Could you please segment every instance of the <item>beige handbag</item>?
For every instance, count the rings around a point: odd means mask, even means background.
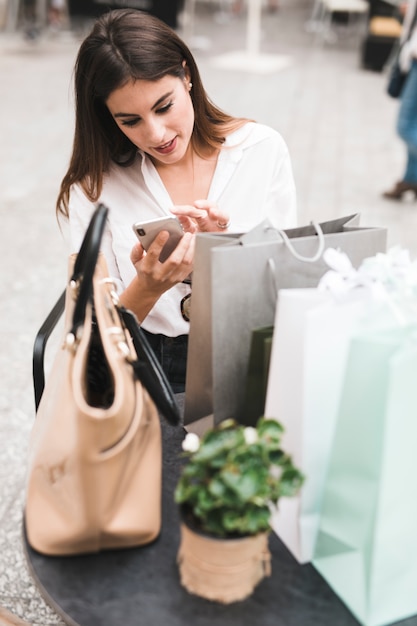
[[[108,210],[100,204],[94,215],[79,253],[70,258],[70,280],[67,288],[39,332],[35,342],[34,357],[34,379],[37,414],[30,442],[25,510],[25,522],[28,542],[35,550],[48,555],[77,554],[147,544],[159,535],[161,523],[161,433],[157,406],[172,423],[179,423],[179,411],[170,387],[133,315],[117,304],[117,297],[99,249]],[[65,324],[64,341],[56,356],[44,389],[43,359],[47,340],[64,307],[65,300]]]

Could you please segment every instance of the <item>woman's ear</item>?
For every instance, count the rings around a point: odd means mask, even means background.
[[[189,69],[187,65],[186,60],[183,60],[182,65],[184,72],[184,79],[186,83],[189,83],[191,76]]]

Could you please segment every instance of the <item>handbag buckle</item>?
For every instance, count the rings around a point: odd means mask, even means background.
[[[121,354],[125,357],[127,361],[131,361],[132,359],[131,351],[127,342],[125,334],[122,328],[117,326],[113,326],[106,329],[106,332],[108,335],[116,337],[116,341],[115,343]],[[119,341],[117,339],[120,337]]]
[[[62,348],[67,349],[72,352],[75,352],[80,340],[81,339],[74,334],[75,333],[69,332],[65,337]]]
[[[120,300],[117,292],[117,288],[115,280],[111,277],[105,277],[99,282],[104,285],[108,284],[112,286],[114,288],[110,289],[110,295],[113,303],[116,307],[118,305]]]

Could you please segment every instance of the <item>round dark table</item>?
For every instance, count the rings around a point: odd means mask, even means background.
[[[180,468],[179,457],[184,431],[182,427],[172,427],[163,422],[163,510],[161,535],[154,543],[140,548],[103,552],[98,554],[69,557],[47,557],[31,549],[25,535],[23,539],[28,564],[38,589],[45,599],[67,624],[74,626],[192,626],[330,626],[358,626],[358,622],[318,573],[310,564],[300,565],[276,536],[271,533],[272,575],[261,582],[251,597],[244,601],[224,606],[188,594],[180,585],[175,557],[179,544],[179,518],[173,495]],[[417,616],[398,623],[404,626],[417,626]]]

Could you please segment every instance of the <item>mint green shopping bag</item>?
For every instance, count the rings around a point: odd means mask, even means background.
[[[355,337],[351,343],[339,408],[338,418],[325,487],[321,519],[313,564],[361,623],[367,626],[383,626],[417,613],[417,497],[416,493],[417,465],[416,445],[417,439],[417,330],[415,326],[364,334]]]

